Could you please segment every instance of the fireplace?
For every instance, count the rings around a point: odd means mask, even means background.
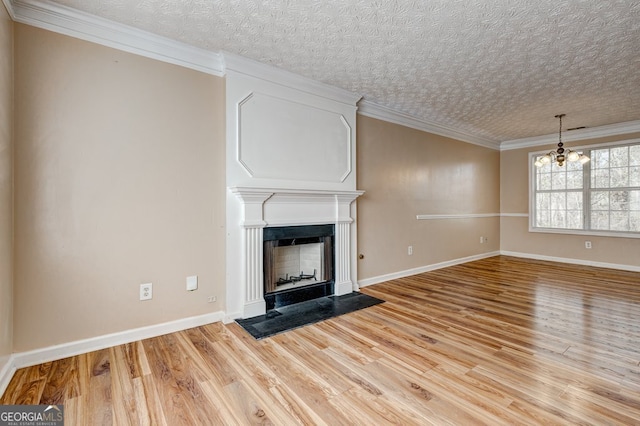
[[[335,278],[334,273],[334,225],[317,225],[274,227],[263,228],[263,251],[264,297],[267,310],[333,294]]]
[[[285,283],[281,283],[281,288],[265,290],[265,241],[295,239],[297,245],[306,238],[323,237],[313,244],[324,243],[322,267],[297,266],[280,277],[276,276],[276,283],[279,278],[301,280],[291,287],[301,287],[313,284],[310,279],[303,280],[300,275],[312,275],[315,268],[318,287],[306,289],[338,296],[350,293],[357,289],[355,264],[356,260],[355,246],[356,234],[352,226],[355,209],[353,202],[363,191],[316,190],[243,187],[231,187],[227,204],[228,218],[235,218],[227,228],[229,253],[236,253],[227,257],[228,267],[227,303],[231,313],[230,318],[248,318],[265,314],[267,310],[267,299],[272,298],[274,307],[279,299],[287,298]],[[270,232],[295,232],[290,236],[282,235],[269,236]],[[313,235],[296,234],[313,230]],[[267,258],[267,267],[272,263]],[[287,247],[285,242],[279,247]],[[327,254],[328,247],[332,253]]]

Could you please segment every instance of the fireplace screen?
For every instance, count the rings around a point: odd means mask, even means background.
[[[316,225],[312,226],[276,227],[264,228],[264,282],[265,294],[283,291],[333,281],[333,225]]]

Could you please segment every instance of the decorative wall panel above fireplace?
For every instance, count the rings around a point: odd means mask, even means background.
[[[352,131],[344,115],[311,106],[261,93],[251,93],[238,104],[238,144],[237,151],[238,161],[252,179],[278,179],[295,180],[301,182],[308,180],[341,183],[351,174]]]
[[[353,93],[315,82],[242,58],[231,57],[227,58],[226,82],[227,140],[227,168],[228,186],[249,186],[256,187],[355,190],[355,137],[357,102],[360,96]]]

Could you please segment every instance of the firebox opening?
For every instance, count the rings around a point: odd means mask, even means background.
[[[269,227],[264,229],[263,235],[264,253],[264,295],[267,311],[272,309],[296,303],[334,294],[334,225],[311,225],[307,226]]]

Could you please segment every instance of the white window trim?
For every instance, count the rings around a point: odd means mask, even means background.
[[[543,150],[528,153],[528,180],[529,202],[529,232],[536,233],[542,233],[563,234],[589,236],[614,237],[623,238],[640,238],[640,233],[621,232],[609,231],[582,230],[553,228],[547,228],[535,227],[535,214],[534,210],[535,200],[535,190],[534,186],[536,167],[533,165],[535,156],[544,155],[555,148]],[[575,146],[569,148],[575,151],[588,150],[623,145],[636,144],[640,144],[640,138],[635,139],[623,140],[599,144]]]

